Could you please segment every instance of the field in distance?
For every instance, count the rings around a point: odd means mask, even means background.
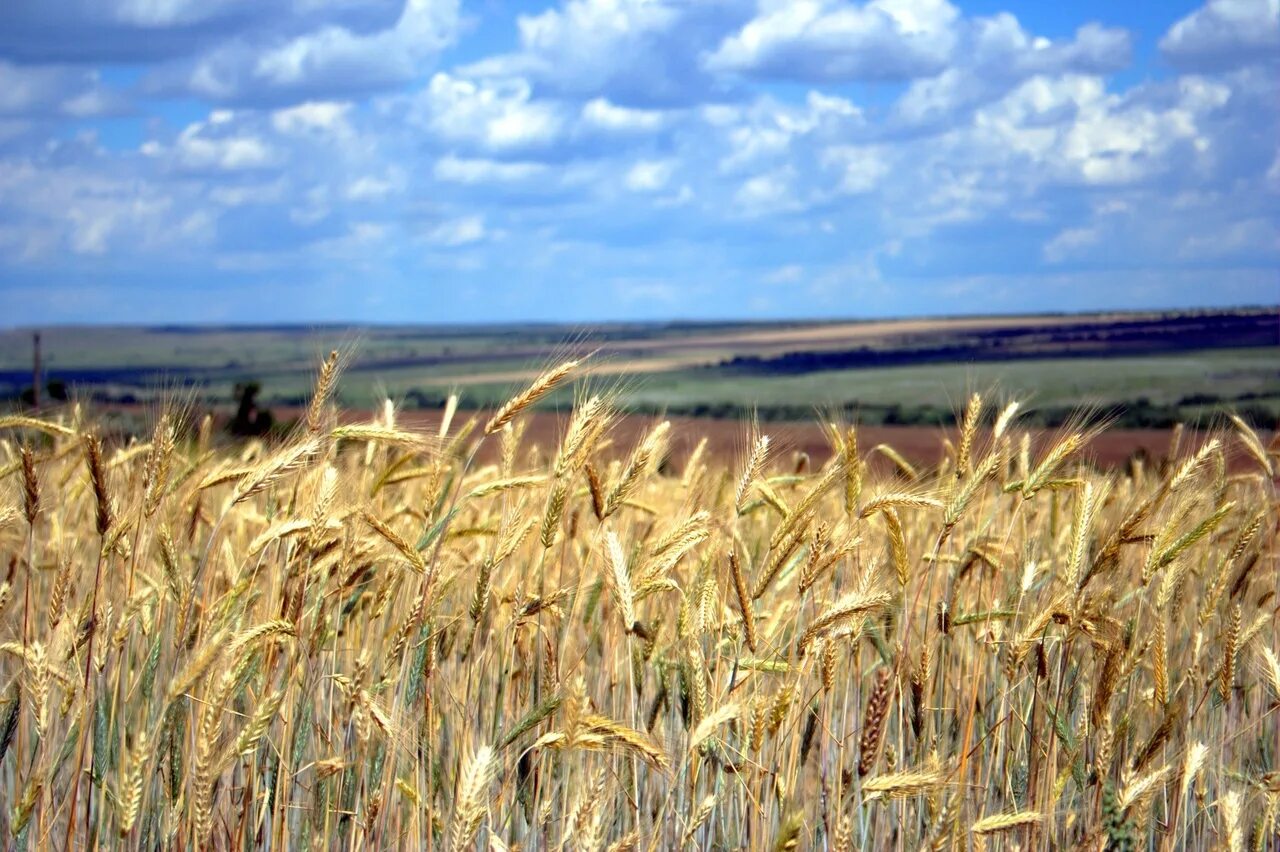
[[[935,425],[950,423],[970,391],[979,388],[1026,399],[1035,422],[1054,426],[1084,404],[1116,412],[1123,426],[1162,427],[1176,421],[1202,422],[1226,405],[1259,425],[1270,426],[1280,408],[1280,311],[1261,308],[1224,311],[1015,316],[817,322],[474,326],[164,327],[86,327],[42,329],[45,378],[104,403],[145,402],[160,390],[189,385],[205,402],[231,402],[237,383],[257,382],[262,404],[281,406],[303,402],[319,358],[334,346],[352,353],[340,391],[344,406],[367,409],[387,395],[409,409],[439,408],[450,392],[460,393],[464,407],[493,405],[555,358],[591,353],[591,383],[620,390],[620,405],[633,412],[738,418],[754,409],[765,420],[808,420],[816,410],[839,411],[868,424]],[[31,329],[0,331],[0,397],[16,400],[31,383]],[[567,390],[546,399],[543,407],[565,410],[571,401]]]

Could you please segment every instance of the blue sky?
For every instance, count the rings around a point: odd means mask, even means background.
[[[0,32],[0,325],[69,322],[409,322],[870,316],[1280,303],[1280,0],[1143,3],[1012,4],[939,0],[279,0],[14,0]]]

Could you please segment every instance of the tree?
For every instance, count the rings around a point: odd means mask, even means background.
[[[232,434],[241,437],[255,437],[264,435],[269,432],[273,424],[273,417],[269,411],[259,408],[256,399],[261,389],[260,383],[254,381],[236,384],[234,392],[238,399],[238,406],[236,414],[229,427]]]

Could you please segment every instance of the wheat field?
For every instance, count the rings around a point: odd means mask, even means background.
[[[583,391],[556,447],[522,441],[523,415],[549,391],[575,381],[575,361],[552,368],[500,409],[471,417],[450,409],[431,435],[399,427],[391,404],[370,423],[341,425],[331,402],[339,359],[323,363],[307,418],[287,441],[232,443],[217,438],[208,420],[187,431],[181,409],[157,410],[148,440],[104,443],[84,410],[0,417],[0,843],[16,849],[900,849],[1264,850],[1280,844],[1280,683],[1275,468],[1278,450],[1237,420],[1206,436],[1175,430],[1168,459],[1109,472],[1088,464],[1089,422],[1034,443],[1018,424],[1018,406],[970,399],[960,428],[927,470],[882,447],[859,446],[855,425],[828,423],[832,459],[814,465],[746,423],[740,459],[668,453],[669,426],[659,421],[633,448],[612,443],[612,394]],[[893,459],[894,474],[871,474],[870,457]]]

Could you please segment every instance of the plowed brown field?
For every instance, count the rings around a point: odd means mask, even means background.
[[[955,428],[904,426],[863,426],[858,429],[859,444],[875,472],[889,472],[893,464],[881,454],[869,452],[878,444],[888,444],[914,465],[925,467],[936,464],[942,456],[945,442],[955,438]],[[708,438],[707,451],[717,458],[745,456],[749,426],[743,421],[682,417],[672,417],[672,461],[678,468],[702,437]],[[1108,468],[1125,464],[1138,453],[1155,460],[1166,456],[1173,433],[1166,429],[1108,429],[1091,441],[1084,455],[1099,466]],[[830,456],[830,448],[820,426],[816,422],[771,422],[761,424],[761,431],[774,439],[783,458],[798,453],[808,454],[811,464],[820,465]],[[549,448],[557,445],[568,418],[559,413],[539,412],[530,415],[524,443]],[[622,415],[612,434],[619,449],[624,451],[659,418],[636,415]],[[431,432],[439,428],[440,411],[409,411],[398,414],[398,422]],[[1200,443],[1199,433],[1188,433],[1184,439],[1184,452]],[[353,411],[344,415],[354,421],[369,420],[369,413]],[[1037,437],[1056,434],[1054,430],[1044,430]],[[456,418],[464,418],[468,415],[460,411]]]

